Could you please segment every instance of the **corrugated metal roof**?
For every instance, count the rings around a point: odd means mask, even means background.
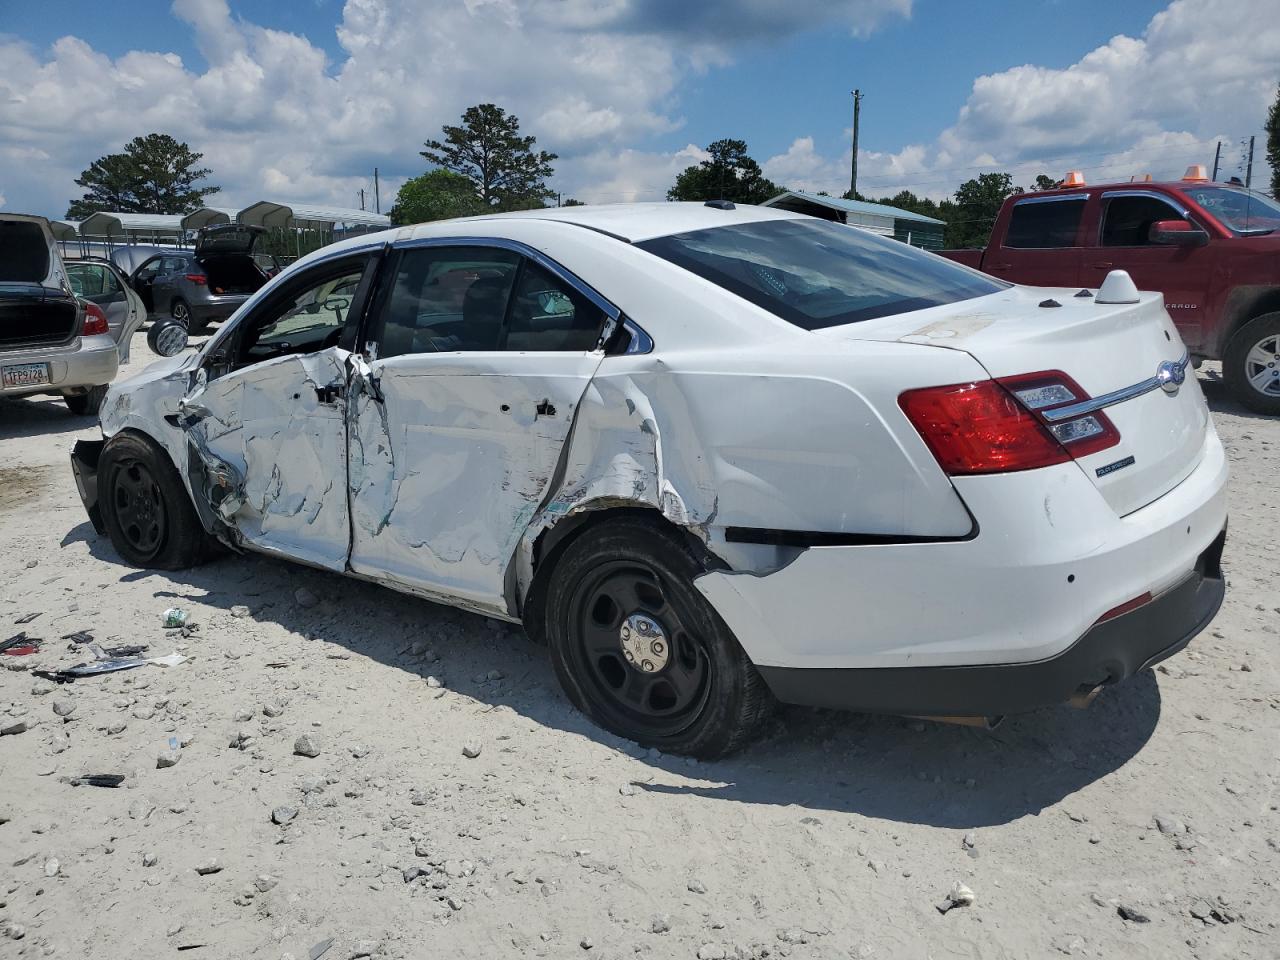
[[[214,224],[225,224],[233,222],[237,217],[239,211],[235,208],[202,207],[187,214],[181,219],[185,229],[190,231]]]
[[[842,211],[874,216],[887,216],[896,219],[913,221],[938,225],[945,225],[944,221],[929,217],[889,205],[866,202],[808,193],[803,191],[787,191],[765,202],[764,206],[772,206],[787,198],[794,198]]]
[[[349,226],[362,226],[385,228],[390,226],[389,216],[357,209],[295,204],[287,205],[266,200],[256,202],[241,210],[235,218],[238,222],[269,227],[295,227],[315,229],[332,229],[337,222]]]
[[[80,223],[79,231],[82,236],[89,237],[144,236],[169,235],[180,236],[184,231],[181,215],[165,215],[112,212],[95,212]]]
[[[80,221],[60,220],[50,220],[49,224],[55,240],[62,241],[75,240],[78,236],[77,231]]]

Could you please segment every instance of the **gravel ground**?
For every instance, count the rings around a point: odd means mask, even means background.
[[[902,719],[785,709],[754,748],[724,762],[699,764],[646,751],[594,728],[568,706],[542,653],[512,627],[327,574],[253,557],[228,558],[171,576],[126,568],[86,521],[67,462],[72,442],[97,432],[52,399],[0,403],[0,638],[22,630],[47,641],[38,655],[0,659],[0,730],[0,745],[0,956],[350,959],[354,957],[975,957],[1280,958],[1280,813],[1277,808],[1280,708],[1276,642],[1280,619],[1280,423],[1236,408],[1212,373],[1200,372],[1233,466],[1227,602],[1212,628],[1182,654],[1102,696],[1085,712],[1063,707],[1012,719],[993,732]],[[103,645],[148,644],[148,656],[183,652],[190,660],[56,686],[29,673],[87,659],[61,636],[86,629]],[[72,785],[72,777],[122,773],[120,789]],[[195,629],[164,630],[163,611],[183,608]],[[956,882],[973,891],[973,902],[940,912]],[[135,368],[151,356],[139,338]]]

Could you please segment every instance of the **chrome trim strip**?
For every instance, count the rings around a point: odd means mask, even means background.
[[[1088,200],[1089,194],[1087,193],[1032,197],[1015,201],[1015,206],[1027,205],[1041,203],[1084,200]]]
[[[1162,387],[1163,379],[1157,375],[1140,382],[1085,401],[1040,412],[1046,421],[1053,423],[1090,413],[1137,397]],[[1190,363],[1189,351],[1176,363],[1184,368]]]
[[[490,247],[508,250],[524,255],[557,276],[576,290],[600,309],[612,320],[617,321],[621,315],[620,310],[573,273],[536,249],[526,244],[504,238],[463,236],[459,237],[427,237],[392,243],[393,249],[400,250],[438,246],[469,246]]]

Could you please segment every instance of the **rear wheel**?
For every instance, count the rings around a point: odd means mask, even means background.
[[[196,321],[188,304],[180,298],[175,298],[172,302],[170,309],[170,316],[188,330],[189,334],[194,335],[204,332],[208,326],[207,321]]]
[[[1233,394],[1240,403],[1256,412],[1273,415],[1280,414],[1280,313],[1271,313],[1259,317],[1242,326],[1230,340],[1223,363],[1225,378]]]
[[[180,569],[194,565],[206,556],[208,540],[179,476],[166,454],[151,441],[133,434],[121,434],[109,439],[102,452],[97,472],[98,498],[107,532],[117,551],[130,563],[140,567],[164,569]]]
[[[548,588],[546,634],[557,676],[573,703],[599,725],[619,735],[668,752],[715,759],[745,744],[772,706],[771,694],[728,628],[693,585],[693,579],[706,570],[679,534],[649,520],[629,518],[605,522],[573,542],[558,561]]]
[[[97,416],[108,389],[107,385],[92,386],[85,394],[72,394],[64,395],[64,402],[72,414],[78,416]]]

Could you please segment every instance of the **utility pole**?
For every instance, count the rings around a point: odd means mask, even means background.
[[[860,89],[852,90],[853,107],[852,149],[850,199],[856,198],[857,192],[858,149],[860,116],[860,107],[862,96]]]
[[[365,204],[365,192],[364,188],[360,188],[359,192],[360,200],[360,208],[363,212],[366,209]]]
[[[1252,171],[1255,140],[1255,136],[1250,136],[1249,143],[1248,158],[1246,172],[1245,185],[1247,189],[1251,187]]]
[[[374,182],[375,204],[375,212],[380,214],[380,202],[379,185],[378,168],[374,167]]]
[[[1222,141],[1218,141],[1216,146],[1212,177],[1211,180],[1215,182],[1217,181],[1220,163]]]

